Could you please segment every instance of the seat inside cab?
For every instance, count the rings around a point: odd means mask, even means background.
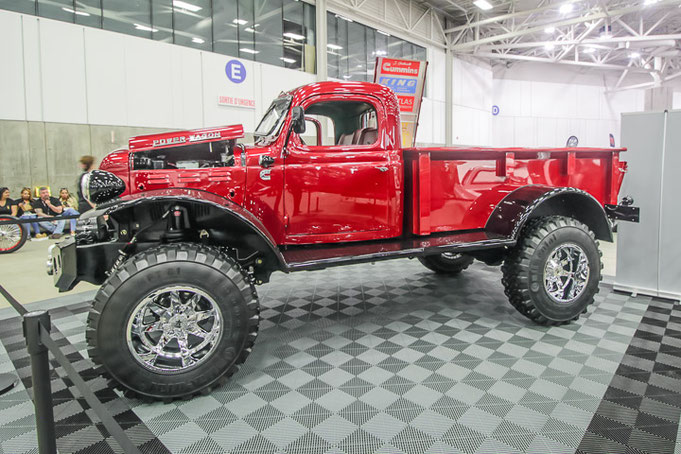
[[[316,119],[322,129],[322,143],[316,145],[332,145],[345,146],[374,144],[378,138],[376,111],[372,105],[366,102],[358,101],[321,101],[307,107],[305,111],[306,117]]]

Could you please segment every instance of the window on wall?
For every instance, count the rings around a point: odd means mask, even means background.
[[[204,50],[212,50],[212,21],[211,0],[173,0],[173,7],[174,41],[177,44]]]
[[[283,20],[282,24],[283,52],[281,60],[286,68],[303,70],[311,73],[315,73],[315,20],[314,7],[306,3],[293,0],[284,0],[283,5]]]
[[[151,38],[157,29],[151,26],[151,6],[149,0],[102,0],[103,18],[103,28],[107,30],[124,33],[145,38]]]
[[[200,49],[311,73],[315,72],[315,7],[299,0],[0,0],[0,9],[15,11],[108,30],[131,35]]]
[[[376,57],[386,57],[426,60],[426,49],[422,47],[400,39],[389,34],[363,25],[337,14],[327,13],[327,19],[328,47],[327,52],[328,68],[328,77],[340,79],[363,81],[373,81]]]

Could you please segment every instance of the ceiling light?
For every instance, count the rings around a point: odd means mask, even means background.
[[[173,6],[187,10],[192,12],[196,12],[202,9],[202,8],[196,5],[192,4],[179,0],[173,0]]]
[[[556,46],[552,43],[546,43],[544,46],[545,49],[548,50],[553,50],[555,47]]]
[[[629,54],[629,58],[632,59],[637,59],[641,57],[641,54],[637,52],[633,52]]]
[[[572,3],[568,3],[560,6],[559,11],[562,14],[566,14],[572,12],[574,8],[574,6]]]
[[[646,6],[654,4],[658,2],[660,0],[644,0],[644,5],[646,5]]]
[[[242,53],[243,52],[251,54],[257,54],[260,52],[258,51],[253,49],[247,48],[241,48],[239,49]]]
[[[205,41],[204,39],[196,37],[193,37],[192,40],[192,42],[199,44],[203,44]]]
[[[289,58],[285,57],[280,57],[279,59],[285,62],[291,64],[296,63],[296,60],[294,59]]]
[[[154,28],[147,26],[135,23],[134,26],[137,29],[143,31],[157,32],[158,30]]]
[[[549,34],[553,34],[555,31],[555,27],[553,26],[549,26],[544,29],[544,30],[545,33]]]
[[[64,7],[62,7],[62,10],[76,15],[85,16],[90,16],[90,14],[85,12],[80,11],[76,11],[70,8]]]
[[[305,36],[290,32],[285,32],[287,33],[283,33],[283,36],[292,39],[297,40],[301,40],[305,39]]]
[[[343,49],[343,47],[335,44],[330,43],[326,46],[330,49],[335,50],[339,50]]]
[[[258,33],[254,29],[250,27],[246,27],[244,30],[244,31],[252,33]]]
[[[392,36],[390,34],[380,30],[376,30],[377,32],[381,34],[390,37],[388,36]]]
[[[591,54],[591,53],[595,52],[596,49],[593,47],[585,47],[587,48],[583,49],[583,53]]]
[[[233,21],[232,22],[239,25],[244,25],[248,23],[248,21],[241,19],[233,19]]]
[[[341,15],[336,14],[335,17],[346,21],[349,22],[354,22],[353,20],[348,18]]]
[[[371,53],[374,55],[380,56],[384,56],[387,55],[387,51],[383,50],[377,50]]]
[[[347,80],[351,78],[351,76],[349,75],[344,75],[343,78]]]
[[[477,0],[473,2],[477,7],[483,10],[489,10],[493,8],[493,5],[486,0]]]

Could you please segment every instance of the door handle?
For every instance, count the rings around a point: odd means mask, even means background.
[[[378,167],[374,167],[378,170],[382,172],[385,172],[389,170],[388,167],[380,166],[376,166]]]

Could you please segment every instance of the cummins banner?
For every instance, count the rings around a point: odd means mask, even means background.
[[[378,57],[374,74],[374,82],[384,85],[390,88],[396,93],[399,103],[401,117],[402,147],[411,147],[415,146],[415,141],[427,67],[427,62],[421,61],[406,60]]]

